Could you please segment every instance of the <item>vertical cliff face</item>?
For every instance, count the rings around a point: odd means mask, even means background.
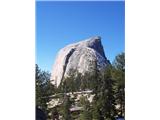
[[[97,36],[98,37],[93,37],[83,41],[80,41],[80,42],[68,45],[59,51],[54,64],[52,73],[51,74],[51,79],[53,84],[56,84],[57,88],[59,86],[63,78],[69,75],[69,72],[74,69],[75,70],[83,74],[87,72],[91,72],[95,70],[95,64],[94,64],[96,61],[97,67],[99,70],[103,70],[109,63],[105,55],[101,41],[101,38]]]

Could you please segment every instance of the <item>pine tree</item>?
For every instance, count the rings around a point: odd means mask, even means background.
[[[100,99],[101,97],[102,107],[103,105],[102,110],[104,115],[106,119],[110,120],[114,120],[116,115],[116,111],[115,106],[116,105],[115,100],[115,90],[114,88],[115,82],[112,77],[111,73],[112,67],[109,67],[105,72],[102,82],[101,92]]]
[[[50,82],[50,73],[45,71],[43,71],[39,68],[37,64],[36,63],[36,67],[35,70],[36,68],[35,72],[36,71],[35,75],[36,87],[36,106],[40,108],[47,114],[48,114],[49,110],[48,112],[47,106],[47,102],[49,102],[49,96],[53,94],[54,92],[54,87]]]
[[[92,103],[92,120],[104,120],[104,117],[102,116],[101,107],[99,102],[100,102],[98,98],[97,97],[96,95],[94,98],[94,101]]]
[[[41,76],[42,76],[42,72],[40,68],[39,68],[37,64],[36,65],[36,73],[35,78],[36,76],[35,80],[36,78],[36,106],[42,108],[40,109],[46,110],[46,106],[47,108],[46,103],[45,99],[42,99],[44,93],[43,92],[43,80]]]
[[[116,101],[117,105],[120,105],[120,108],[116,111],[118,111],[119,115],[124,117],[125,107],[125,53],[120,53],[122,54],[118,54],[115,58],[114,62],[113,63],[113,67],[114,67],[112,71],[113,76],[116,81]]]
[[[64,99],[61,109],[61,113],[64,120],[72,120],[70,109],[71,105],[71,102],[69,96],[66,95],[65,94]]]
[[[115,108],[115,98],[114,94],[115,96],[114,89],[114,80],[112,79],[111,72],[111,67],[108,67],[105,71],[105,73],[103,74],[98,74],[97,79],[97,84],[98,82],[97,87],[95,83],[95,87],[94,92],[95,95],[93,103],[93,119],[97,120],[101,120],[108,119],[114,120],[115,118],[116,113]]]
[[[123,51],[122,53],[117,55],[115,58],[114,63],[113,61],[113,65],[117,70],[121,70],[121,71],[125,72],[125,53]]]
[[[104,115],[102,113],[102,106],[103,108],[102,103],[102,101],[101,101],[104,96],[101,96],[100,92],[101,93],[102,76],[102,75],[98,69],[96,60],[94,63],[95,64],[95,68],[94,73],[91,77],[92,78],[91,87],[93,91],[94,96],[95,95],[92,102],[92,119],[95,120],[104,120]]]
[[[83,110],[80,115],[80,119],[78,120],[92,120],[92,116],[91,111],[90,103],[86,97],[82,96],[80,99],[80,104],[83,108]]]

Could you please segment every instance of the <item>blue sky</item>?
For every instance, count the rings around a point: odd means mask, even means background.
[[[106,57],[112,62],[117,54],[123,52],[125,48],[125,1],[112,1],[95,2],[97,1],[91,2],[67,2],[49,1],[51,2],[37,1],[36,4],[36,62],[42,70],[46,70],[51,72],[56,56],[57,52],[66,45],[94,36],[101,36],[103,45],[105,52]]]

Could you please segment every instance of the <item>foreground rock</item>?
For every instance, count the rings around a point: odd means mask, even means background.
[[[109,62],[106,57],[104,52],[103,47],[101,43],[101,38],[99,37],[93,37],[86,40],[76,43],[68,45],[59,51],[54,64],[53,69],[51,76],[51,80],[53,84],[54,84],[58,87],[64,77],[69,76],[71,70],[75,70],[83,74],[84,74],[87,72],[91,72],[95,70],[96,69],[103,70],[109,63]]]

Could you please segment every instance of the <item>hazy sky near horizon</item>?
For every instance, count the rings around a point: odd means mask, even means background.
[[[50,2],[38,1],[36,4],[36,62],[42,70],[46,70],[51,72],[57,53],[59,50],[69,44],[73,43],[89,38],[93,36],[101,36],[104,49],[106,57],[112,62],[118,53],[124,52],[125,46],[125,1],[112,1],[95,2],[97,1],[91,2],[62,2],[54,1]]]

